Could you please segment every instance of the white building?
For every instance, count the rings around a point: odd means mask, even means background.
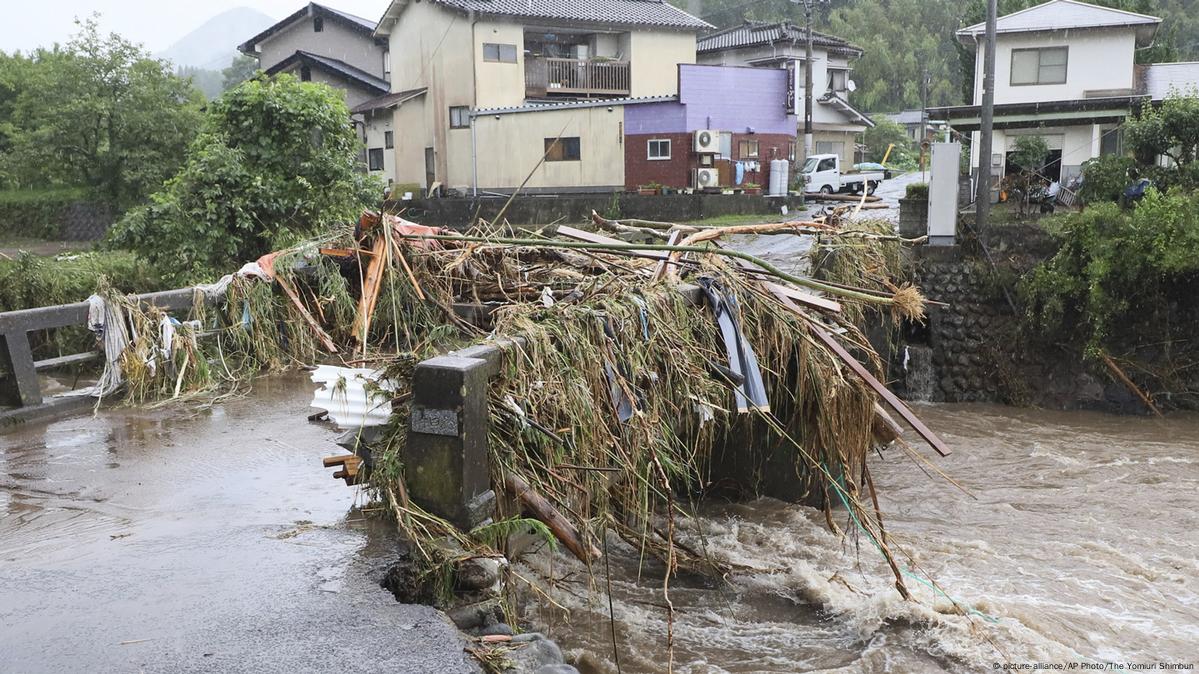
[[[990,160],[993,174],[1001,178],[1007,170],[1007,158],[1020,135],[1035,135],[1046,139],[1051,153],[1044,175],[1065,180],[1079,173],[1083,162],[1102,155],[1122,152],[1120,124],[1144,105],[1159,102],[1173,89],[1199,80],[1199,64],[1136,65],[1136,51],[1151,46],[1160,24],[1160,18],[1069,0],[1053,0],[997,19],[993,148]],[[971,165],[976,172],[980,161],[977,151],[981,112],[985,23],[961,29],[957,38],[976,53],[973,105],[930,109],[930,116],[947,120],[957,132],[973,132]]]

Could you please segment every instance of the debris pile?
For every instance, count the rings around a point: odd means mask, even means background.
[[[860,328],[867,311],[881,311],[903,320],[921,320],[924,301],[917,289],[897,282],[896,251],[903,242],[882,226],[837,223],[837,218],[736,227],[695,227],[593,218],[597,232],[561,226],[529,232],[483,226],[463,234],[420,226],[393,215],[365,213],[355,229],[266,257],[253,273],[226,277],[219,300],[199,291],[192,321],[165,330],[164,316],[123,305],[133,331],[120,363],[132,399],[174,398],[244,381],[262,370],[321,364],[358,368],[352,388],[339,370],[317,369],[329,413],[348,419],[382,421],[377,402],[390,400],[389,422],[371,433],[368,458],[332,457],[349,483],[364,481],[391,510],[438,587],[452,588],[454,568],[464,560],[495,555],[512,532],[531,530],[588,562],[598,559],[609,531],[662,559],[666,581],[680,568],[719,575],[735,569],[679,539],[674,524],[692,495],[719,489],[719,467],[765,454],[788,456],[790,477],[824,508],[829,526],[837,530],[833,509],[846,507],[853,522],[891,560],[900,593],[907,594],[879,515],[866,455],[900,432],[883,405],[895,412],[942,454],[946,447],[881,383],[882,366]],[[488,340],[506,340],[504,363],[489,385],[491,482],[500,499],[491,522],[467,533],[409,500],[404,467],[412,371],[418,361],[457,347]],[[816,236],[813,255],[824,260],[822,277],[797,276],[727,245],[732,236]],[[348,404],[349,388],[357,399],[377,401],[370,410]]]

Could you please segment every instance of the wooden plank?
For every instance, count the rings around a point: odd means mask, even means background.
[[[660,280],[666,275],[667,271],[676,265],[667,259],[662,260],[656,266],[652,277],[655,281]],[[669,245],[677,245],[679,241],[683,238],[683,232],[676,230],[670,234],[667,243]]]
[[[384,254],[387,249],[387,238],[380,234],[375,240],[372,250],[372,255],[363,284],[361,296],[352,330],[352,334],[359,343],[365,343],[366,341],[381,286],[386,259]]]
[[[812,320],[807,319],[814,334],[852,369],[860,377],[926,441],[936,451],[942,456],[948,456],[952,452],[940,438],[925,425],[899,398],[880,382],[830,334]]]
[[[559,226],[557,230],[558,234],[576,240],[592,243],[628,245],[628,242],[603,235],[567,226]],[[627,250],[623,251],[598,251],[616,254],[628,254],[661,260],[669,258],[669,252],[652,250]]]
[[[296,307],[307,324],[314,333],[323,344],[328,352],[333,354],[340,353],[332,339],[315,320],[307,309],[291,284],[281,277],[276,275],[274,279]]]
[[[809,307],[840,314],[842,307],[840,303],[772,282],[765,282],[767,289],[777,296],[781,295]]]

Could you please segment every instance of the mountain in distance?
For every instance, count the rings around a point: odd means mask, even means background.
[[[178,68],[190,68],[219,71],[229,66],[237,54],[236,46],[274,24],[276,20],[262,12],[248,7],[240,7],[225,11],[213,17],[155,56],[170,61]]]

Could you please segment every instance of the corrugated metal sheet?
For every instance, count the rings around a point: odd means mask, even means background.
[[[1150,95],[1153,101],[1160,101],[1170,94],[1172,90],[1180,94],[1192,93],[1199,85],[1199,62],[1185,62],[1183,63],[1172,63],[1152,64],[1147,66],[1144,77],[1145,93]]]
[[[1090,4],[1073,0],[1052,0],[1043,4],[1000,17],[997,21],[997,32],[1023,32],[1123,26],[1153,26],[1160,23],[1160,18]],[[985,30],[985,22],[959,30],[958,36],[982,34]]]
[[[604,25],[649,26],[653,27],[703,29],[711,28],[711,25],[662,0],[432,0],[438,4],[466,12],[527,18],[570,21]]]
[[[330,419],[340,428],[349,429],[385,425],[391,414],[391,399],[394,386],[384,378],[382,372],[363,368],[350,368],[322,365],[311,372],[311,380],[319,386],[315,392],[311,407],[328,411]]]

